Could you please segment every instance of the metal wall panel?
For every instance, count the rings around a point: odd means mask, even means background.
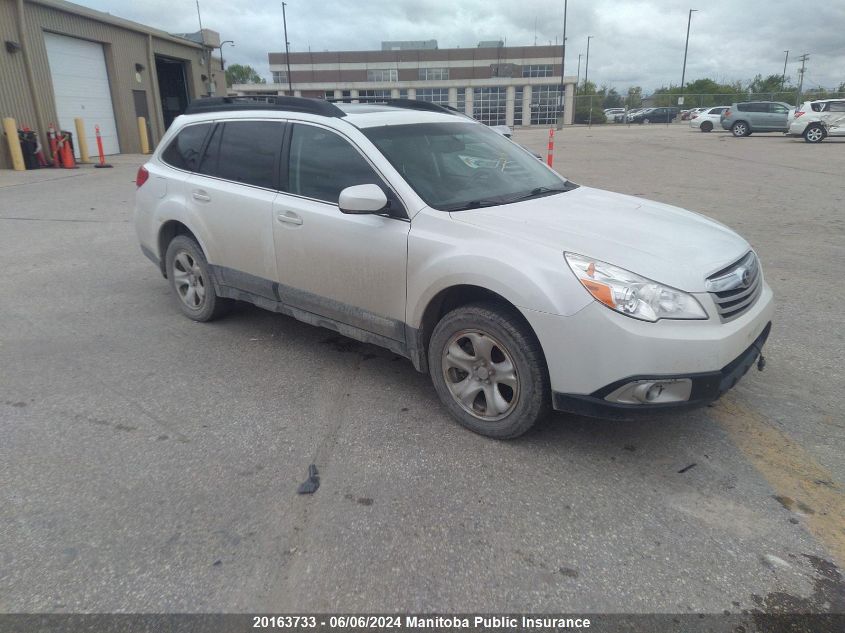
[[[53,0],[25,0],[24,5],[26,28],[26,42],[35,80],[35,92],[47,125],[58,120],[44,36],[45,31],[102,43],[109,81],[120,152],[135,153],[140,151],[133,90],[144,90],[148,96],[153,140],[157,142],[163,133],[154,62],[149,56],[148,39],[152,38],[152,52],[185,61],[186,73],[191,99],[206,92],[200,75],[210,76],[218,87],[218,94],[225,94],[225,83],[218,59],[212,59],[210,74],[199,46],[188,42],[182,43],[158,31],[102,14],[102,22],[95,11],[69,3]],[[38,128],[31,90],[26,76],[22,52],[8,53],[0,47],[0,117],[12,116],[22,125]],[[16,0],[0,0],[0,41],[19,41]],[[0,168],[11,167],[7,147],[0,149]],[[93,143],[93,121],[86,121],[86,130],[90,127],[89,142]],[[46,143],[46,130],[40,130],[42,143]],[[136,64],[144,67],[136,72]],[[110,22],[123,22],[126,26]]]

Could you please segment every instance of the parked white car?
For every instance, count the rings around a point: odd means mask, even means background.
[[[808,143],[818,143],[828,136],[845,136],[845,99],[827,99],[805,102],[795,111],[790,119],[788,134],[795,136],[803,136]]]
[[[689,121],[689,126],[694,129],[698,129],[703,132],[711,132],[720,122],[721,115],[729,106],[718,106],[702,110],[702,111],[692,115]]]
[[[240,300],[392,350],[429,375],[446,410],[468,429],[497,439],[520,436],[551,408],[592,416],[615,417],[701,405],[728,391],[757,360],[771,328],[774,305],[757,257],[747,241],[722,224],[680,208],[574,184],[486,126],[433,104],[342,104],[292,97],[276,97],[271,104],[240,98],[210,98],[196,101],[173,123],[150,159],[138,170],[135,227],[142,250],[169,281],[178,309],[191,320],[207,321],[222,315],[229,301]]]

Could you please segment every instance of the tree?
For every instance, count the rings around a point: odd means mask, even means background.
[[[604,109],[622,107],[624,104],[624,100],[622,96],[618,94],[615,88],[606,89],[603,85],[602,90],[606,93],[602,104]]]
[[[639,86],[629,86],[627,93],[626,105],[630,108],[638,108],[642,106],[642,88]]]
[[[227,86],[231,87],[234,84],[265,84],[266,80],[258,75],[258,73],[250,65],[230,64],[225,71]]]

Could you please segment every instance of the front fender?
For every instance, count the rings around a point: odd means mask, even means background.
[[[406,322],[413,327],[419,327],[426,308],[434,297],[443,290],[458,285],[471,285],[481,287],[500,295],[516,307],[565,316],[578,312],[593,300],[570,270],[561,251],[453,220],[446,213],[426,209],[415,217],[409,238],[408,255],[408,291]]]

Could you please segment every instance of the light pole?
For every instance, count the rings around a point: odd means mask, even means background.
[[[289,87],[290,96],[293,96],[292,82],[290,65],[289,54],[289,43],[287,34],[286,21],[286,15],[285,8],[287,3],[282,1],[283,15],[284,32],[285,42],[286,58],[287,68],[287,75]]]
[[[578,54],[578,67],[576,79],[576,89],[580,81],[580,70],[582,54]]]
[[[595,36],[587,36],[587,48],[585,64],[585,73],[584,88],[586,93],[587,86],[588,76],[589,59],[590,45],[590,40]]]
[[[564,18],[561,57],[561,80],[559,88],[558,109],[558,121],[556,126],[558,130],[562,129],[564,116],[563,111],[565,86],[564,81],[565,51],[567,14],[568,0],[564,0]]]
[[[783,52],[785,52],[785,59],[783,73],[782,72],[781,92],[785,91],[784,90],[785,82],[785,76],[787,65],[788,60],[789,50]]]
[[[688,49],[689,37],[691,22],[691,13],[699,11],[695,9],[689,9],[688,24],[686,39],[683,66],[681,84],[681,94],[683,95],[684,91],[685,79],[685,73],[687,58]]]
[[[223,46],[226,44],[230,44],[233,48],[235,45],[234,41],[230,40],[226,40],[221,43],[219,47],[221,56],[221,71],[225,71],[225,64],[223,56]]]

